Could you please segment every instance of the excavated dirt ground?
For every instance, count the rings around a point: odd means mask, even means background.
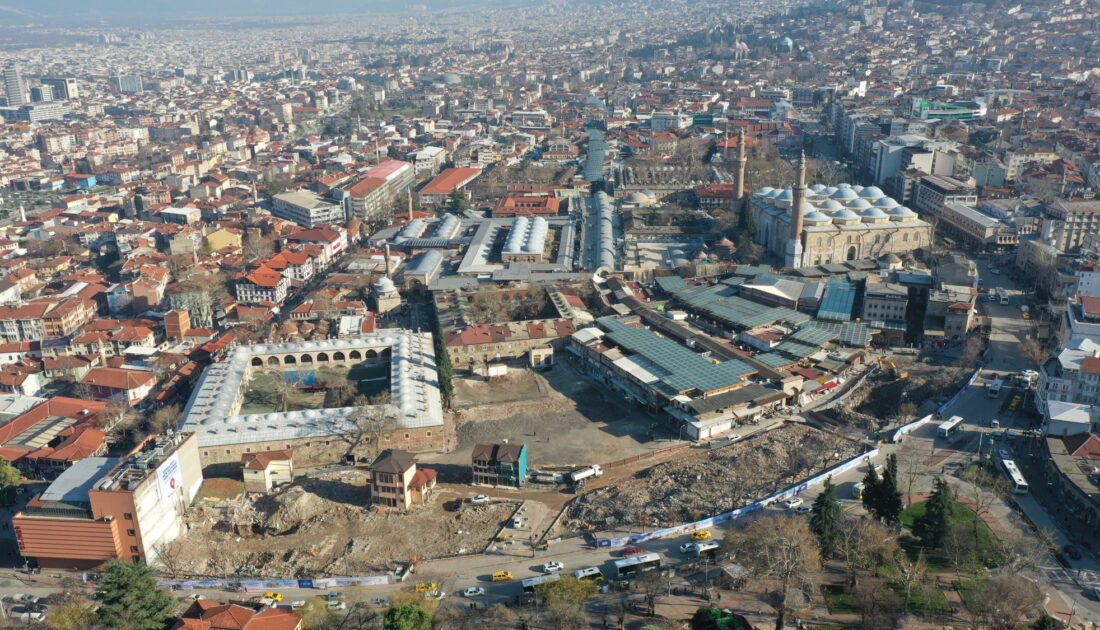
[[[266,577],[298,578],[328,575],[372,575],[411,561],[416,556],[426,558],[481,551],[515,509],[515,503],[508,502],[480,505],[461,503],[456,511],[445,510],[442,504],[454,501],[456,497],[445,490],[437,491],[427,506],[414,507],[410,513],[365,507],[367,496],[366,475],[358,470],[325,474],[324,478],[302,478],[285,490],[268,495],[245,495],[224,512],[213,507],[197,507],[189,517],[190,530],[180,543],[186,551],[186,564],[180,572],[197,575],[243,575]]]
[[[857,452],[854,444],[829,433],[799,424],[792,424],[718,449],[693,449],[678,460],[661,464],[639,472],[634,477],[617,484],[597,489],[580,497],[571,504],[560,526],[562,533],[585,531],[628,525],[652,527],[693,521],[746,505],[852,456]]]

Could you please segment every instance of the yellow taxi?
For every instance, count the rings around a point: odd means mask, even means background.
[[[713,536],[710,530],[700,530],[693,533],[691,537],[693,541],[701,541],[709,539]]]
[[[423,582],[415,584],[415,592],[419,593],[424,592],[434,591],[438,589],[438,585],[433,582]]]
[[[505,581],[513,578],[512,572],[508,571],[499,571],[492,573],[491,578],[493,582]]]
[[[275,602],[279,602],[283,600],[283,594],[274,592],[269,592],[264,595],[264,599],[269,599]]]

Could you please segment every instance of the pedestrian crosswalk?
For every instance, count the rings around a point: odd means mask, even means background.
[[[1062,581],[1075,581],[1083,585],[1100,586],[1100,572],[1087,570],[1068,570],[1060,568],[1043,568],[1042,572],[1051,582]]]

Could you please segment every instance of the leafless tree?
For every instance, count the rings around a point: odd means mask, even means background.
[[[1029,337],[1016,346],[1016,352],[1023,358],[1029,362],[1038,365],[1042,364],[1048,354],[1046,350],[1036,339]]]
[[[651,571],[642,574],[635,582],[635,586],[642,592],[648,614],[651,616],[655,614],[656,599],[665,589],[667,585],[664,579],[657,571]]]
[[[964,603],[977,620],[998,630],[1010,630],[1016,627],[1021,620],[1029,617],[1041,610],[1044,595],[1034,581],[1015,573],[1003,572],[991,575],[979,581],[974,585]]]
[[[376,453],[381,451],[381,441],[385,434],[400,427],[397,417],[392,412],[388,405],[372,405],[370,400],[364,397],[358,397],[354,404],[355,408],[350,417],[353,427],[352,431],[349,435],[350,441],[344,457],[353,457],[361,449]]]
[[[903,609],[901,598],[884,580],[874,578],[862,579],[856,586],[853,593],[856,606],[860,612],[860,627],[869,630],[892,630],[897,617]]]
[[[920,584],[927,572],[927,564],[922,550],[916,560],[911,560],[905,550],[897,550],[894,555],[893,569],[904,591],[903,609],[907,609],[912,596],[913,589]]]
[[[980,335],[971,335],[965,341],[962,352],[958,361],[959,366],[965,368],[969,368],[975,365],[981,357],[983,350],[983,343]]]
[[[867,568],[882,566],[892,558],[898,546],[896,536],[877,520],[867,517],[848,516],[842,521],[839,529],[838,548],[842,559],[846,567],[851,585],[856,584],[856,569]]]
[[[923,468],[926,462],[927,458],[923,453],[913,449],[903,449],[898,455],[898,475],[906,482],[906,506],[908,506],[912,495],[913,486],[916,481],[924,472]]]
[[[769,516],[754,520],[743,528],[729,531],[723,539],[722,548],[726,550],[736,550],[736,560],[745,567],[753,578],[775,587],[775,593],[777,613],[775,629],[780,630],[784,627],[789,604],[788,597],[793,588],[812,593],[820,579],[821,559],[816,539],[809,529],[805,519],[787,515]]]
[[[944,541],[944,550],[957,574],[973,561],[976,551],[976,543],[972,529],[962,524],[953,524],[948,529]]]
[[[171,579],[176,580],[194,571],[193,555],[181,538],[171,542],[157,544],[154,548],[156,552],[155,566],[163,570]]]
[[[150,416],[149,423],[149,427],[152,432],[159,434],[163,434],[170,430],[175,428],[181,417],[181,410],[179,405],[169,405],[158,409]]]

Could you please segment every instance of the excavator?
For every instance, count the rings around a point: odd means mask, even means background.
[[[908,376],[908,372],[899,369],[897,365],[893,360],[883,357],[879,359],[880,366],[881,365],[889,367],[896,378],[901,379],[906,379]]]

